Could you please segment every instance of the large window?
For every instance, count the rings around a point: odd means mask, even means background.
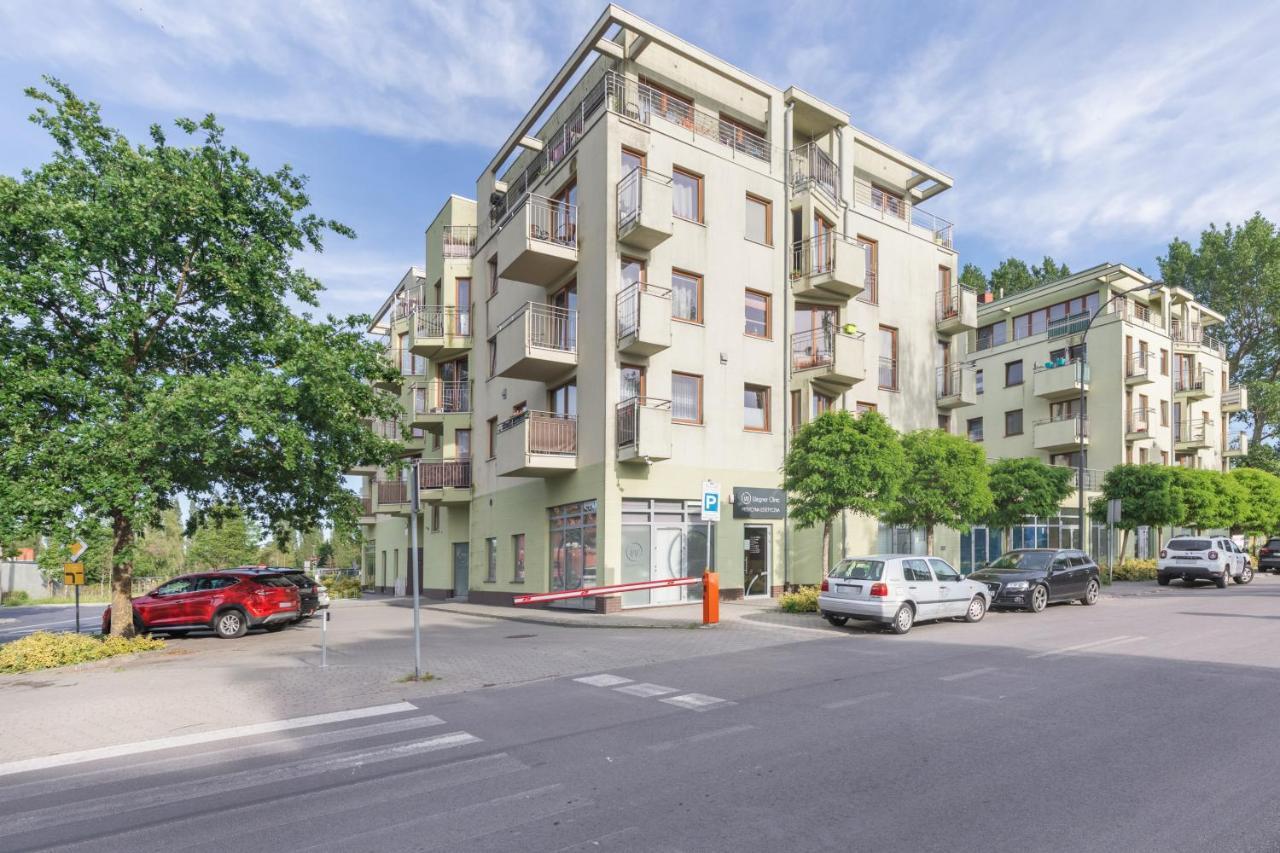
[[[979,442],[983,441],[983,419],[980,417],[967,419],[967,436],[970,441]]]
[[[1023,411],[1020,409],[1005,412],[1005,435],[1010,436],[1021,435],[1023,432]]]
[[[768,432],[770,428],[769,402],[770,394],[768,387],[746,384],[744,388],[744,429],[749,431]]]
[[[552,591],[561,591],[597,586],[596,524],[597,502],[592,500],[553,507],[549,511],[551,586]]]
[[[684,171],[678,168],[673,168],[673,214],[677,217],[699,223],[703,222],[703,177]]]
[[[977,328],[977,349],[982,350],[1001,345],[1007,342],[1007,324],[1003,320]]]
[[[745,322],[744,331],[747,336],[762,338],[771,338],[771,297],[768,293],[747,289],[745,293]]]
[[[816,418],[826,412],[836,409],[836,398],[814,390],[811,394],[811,419]]]
[[[678,270],[672,270],[672,313],[674,319],[701,324],[703,320],[702,312],[703,296],[703,279],[699,275]]]
[[[772,230],[771,203],[767,200],[748,194],[746,198],[745,207],[746,218],[745,225],[745,235],[748,240],[766,245],[772,245]]]
[[[1023,362],[1020,360],[1005,363],[1005,387],[1012,386],[1022,385],[1024,381],[1023,372]]]
[[[672,373],[672,421],[694,424],[701,424],[703,419],[702,404],[702,376],[680,373]]]
[[[1068,300],[1018,316],[1013,319],[1014,340],[1046,332],[1050,325],[1058,321],[1084,314],[1092,314],[1099,306],[1099,295],[1095,292]]]
[[[887,390],[898,390],[898,329],[886,326],[879,327],[881,341],[879,373],[879,388]]]

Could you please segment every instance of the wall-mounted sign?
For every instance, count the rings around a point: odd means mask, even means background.
[[[734,489],[733,517],[737,518],[758,519],[784,519],[786,514],[785,491],[780,489],[745,487],[739,487]]]

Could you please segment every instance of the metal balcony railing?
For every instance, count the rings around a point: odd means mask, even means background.
[[[961,395],[964,388],[965,373],[973,371],[970,366],[962,364],[951,364],[935,368],[935,398],[940,400]]]
[[[672,97],[667,93],[614,72],[609,72],[606,76],[609,109],[645,125],[651,124],[652,119],[657,118],[691,132],[695,135],[718,142],[734,151],[765,162],[771,160],[772,150],[766,137],[736,122],[692,106],[684,100]]]
[[[647,408],[670,411],[672,401],[645,397],[634,397],[618,403],[616,411],[616,425],[617,447],[622,448],[635,446],[639,442],[640,430],[640,413],[642,409]]]
[[[951,222],[914,205],[910,200],[856,177],[854,183],[854,205],[872,209],[880,213],[883,217],[900,220],[914,233],[950,250],[954,245],[954,227]]]
[[[790,178],[793,189],[799,191],[814,187],[821,189],[834,203],[841,199],[841,179],[839,167],[833,159],[814,142],[810,142],[792,151],[790,161]]]
[[[1174,423],[1174,442],[1187,442],[1206,443],[1209,436],[1214,426],[1213,418],[1201,418]]]
[[[670,300],[672,290],[651,285],[646,282],[637,282],[628,286],[618,294],[616,302],[617,320],[617,339],[621,340],[637,333],[640,329],[642,304],[641,293]]]
[[[497,328],[498,334],[518,321],[527,322],[527,342],[529,346],[577,353],[576,327],[577,311],[543,303],[529,302],[505,319]]]
[[[449,336],[462,337],[470,337],[472,333],[471,326],[471,306],[456,307],[450,306],[429,305],[419,308],[417,312],[416,333],[419,337],[432,338]]]
[[[413,389],[414,410],[416,415],[432,414],[463,413],[471,412],[471,380],[446,381],[442,380],[432,380]]]
[[[878,384],[880,388],[888,390],[898,390],[898,364],[897,359],[889,357],[880,357],[879,361],[878,380]]]
[[[935,309],[936,321],[940,322],[959,317],[962,308],[962,293],[975,293],[971,289],[958,284],[952,284],[946,288],[940,289],[935,295]]]
[[[409,502],[409,494],[408,483],[404,481],[385,481],[377,483],[377,500],[379,505],[386,505],[403,504]]]
[[[1107,471],[1100,469],[1085,468],[1082,472],[1077,466],[1055,465],[1055,467],[1067,468],[1073,472],[1073,487],[1078,489],[1082,487],[1084,491],[1100,491]]]
[[[423,461],[418,464],[419,478],[420,489],[468,488],[472,487],[472,461],[469,457],[464,459]]]
[[[644,209],[646,184],[650,183],[668,186],[672,185],[672,179],[667,176],[641,168],[634,168],[618,181],[617,190],[617,208],[618,228],[623,229],[640,216],[640,212]]]
[[[913,231],[923,232],[938,245],[948,248],[952,248],[954,244],[954,227],[952,223],[921,208],[913,205],[911,209],[911,216],[910,221]]]
[[[445,225],[442,232],[443,246],[443,255],[447,258],[469,258],[474,256],[477,244],[477,226]]]
[[[1041,419],[1035,422],[1036,426],[1072,421],[1076,421],[1075,432],[1078,437],[1088,437],[1088,415],[1077,415],[1068,413],[1068,414],[1051,415],[1050,417]]]
[[[568,456],[576,455],[576,417],[544,411],[525,411],[501,423],[496,431],[500,434],[516,427],[527,422],[526,447],[528,453]]]
[[[1161,329],[1159,315],[1152,311],[1150,307],[1126,300],[1120,304],[1117,309],[1127,321],[1134,322],[1156,330]]]
[[[1129,411],[1126,423],[1126,432],[1131,433],[1149,433],[1152,427],[1155,423],[1155,408],[1137,408]]]
[[[392,312],[394,319],[399,320],[413,315],[419,308],[421,303],[419,299],[415,297],[399,298],[394,303]]]
[[[834,272],[837,247],[842,243],[847,245],[847,250],[860,251],[867,255],[864,278],[864,292],[875,290],[875,271],[870,259],[870,246],[863,241],[845,236],[833,231],[824,233],[793,243],[790,262],[790,273],[792,280]]]
[[[1063,369],[1072,371],[1076,382],[1088,383],[1090,379],[1090,365],[1078,358],[1064,359],[1043,363],[1036,363],[1033,367],[1033,373],[1042,373],[1048,371]]]
[[[864,340],[865,333],[846,334],[835,329],[820,329],[802,330],[791,335],[791,363],[793,372],[833,366],[835,357],[835,347],[837,335],[842,335],[852,340]]]
[[[532,239],[577,249],[577,206],[541,196],[532,195],[527,197],[523,203],[528,211],[528,236]]]
[[[1047,339],[1050,340],[1083,332],[1087,327],[1091,319],[1091,312],[1081,312],[1070,316],[1057,319],[1049,322],[1046,329]]]
[[[1174,374],[1174,388],[1175,392],[1194,391],[1204,391],[1212,381],[1212,372],[1203,369],[1192,372],[1179,372]]]
[[[1221,356],[1225,357],[1225,343],[1204,331],[1204,327],[1199,323],[1185,323],[1175,319],[1171,324],[1171,337],[1175,343],[1195,344],[1212,351]]]
[[[1155,358],[1152,352],[1139,350],[1129,354],[1126,360],[1126,377],[1134,377],[1150,375],[1153,371]]]

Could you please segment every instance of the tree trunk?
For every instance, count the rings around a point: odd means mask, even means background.
[[[934,553],[934,525],[926,525],[926,551],[927,555],[932,556]]]
[[[1005,553],[1010,550],[1011,544],[1011,535],[1012,531],[1010,527],[1001,528],[1001,534],[1000,538],[1001,544],[1001,554]]]
[[[830,565],[830,547],[832,531],[832,519],[824,520],[822,542],[822,577],[825,581],[829,573]]]
[[[1126,555],[1129,533],[1130,531],[1125,527],[1122,531],[1122,536],[1118,556],[1120,561],[1127,559]]]
[[[134,633],[131,599],[133,559],[131,551],[134,538],[134,532],[130,520],[117,510],[112,515],[113,540],[110,558],[111,574],[111,621],[110,632],[112,636],[132,637]]]

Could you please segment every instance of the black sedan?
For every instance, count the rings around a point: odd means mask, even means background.
[[[1040,613],[1049,603],[1077,600],[1086,605],[1096,604],[1100,595],[1100,578],[1098,565],[1082,551],[1071,549],[1018,549],[1007,552],[985,567],[969,575],[969,579],[984,583],[992,593],[992,607],[1028,609]]]

